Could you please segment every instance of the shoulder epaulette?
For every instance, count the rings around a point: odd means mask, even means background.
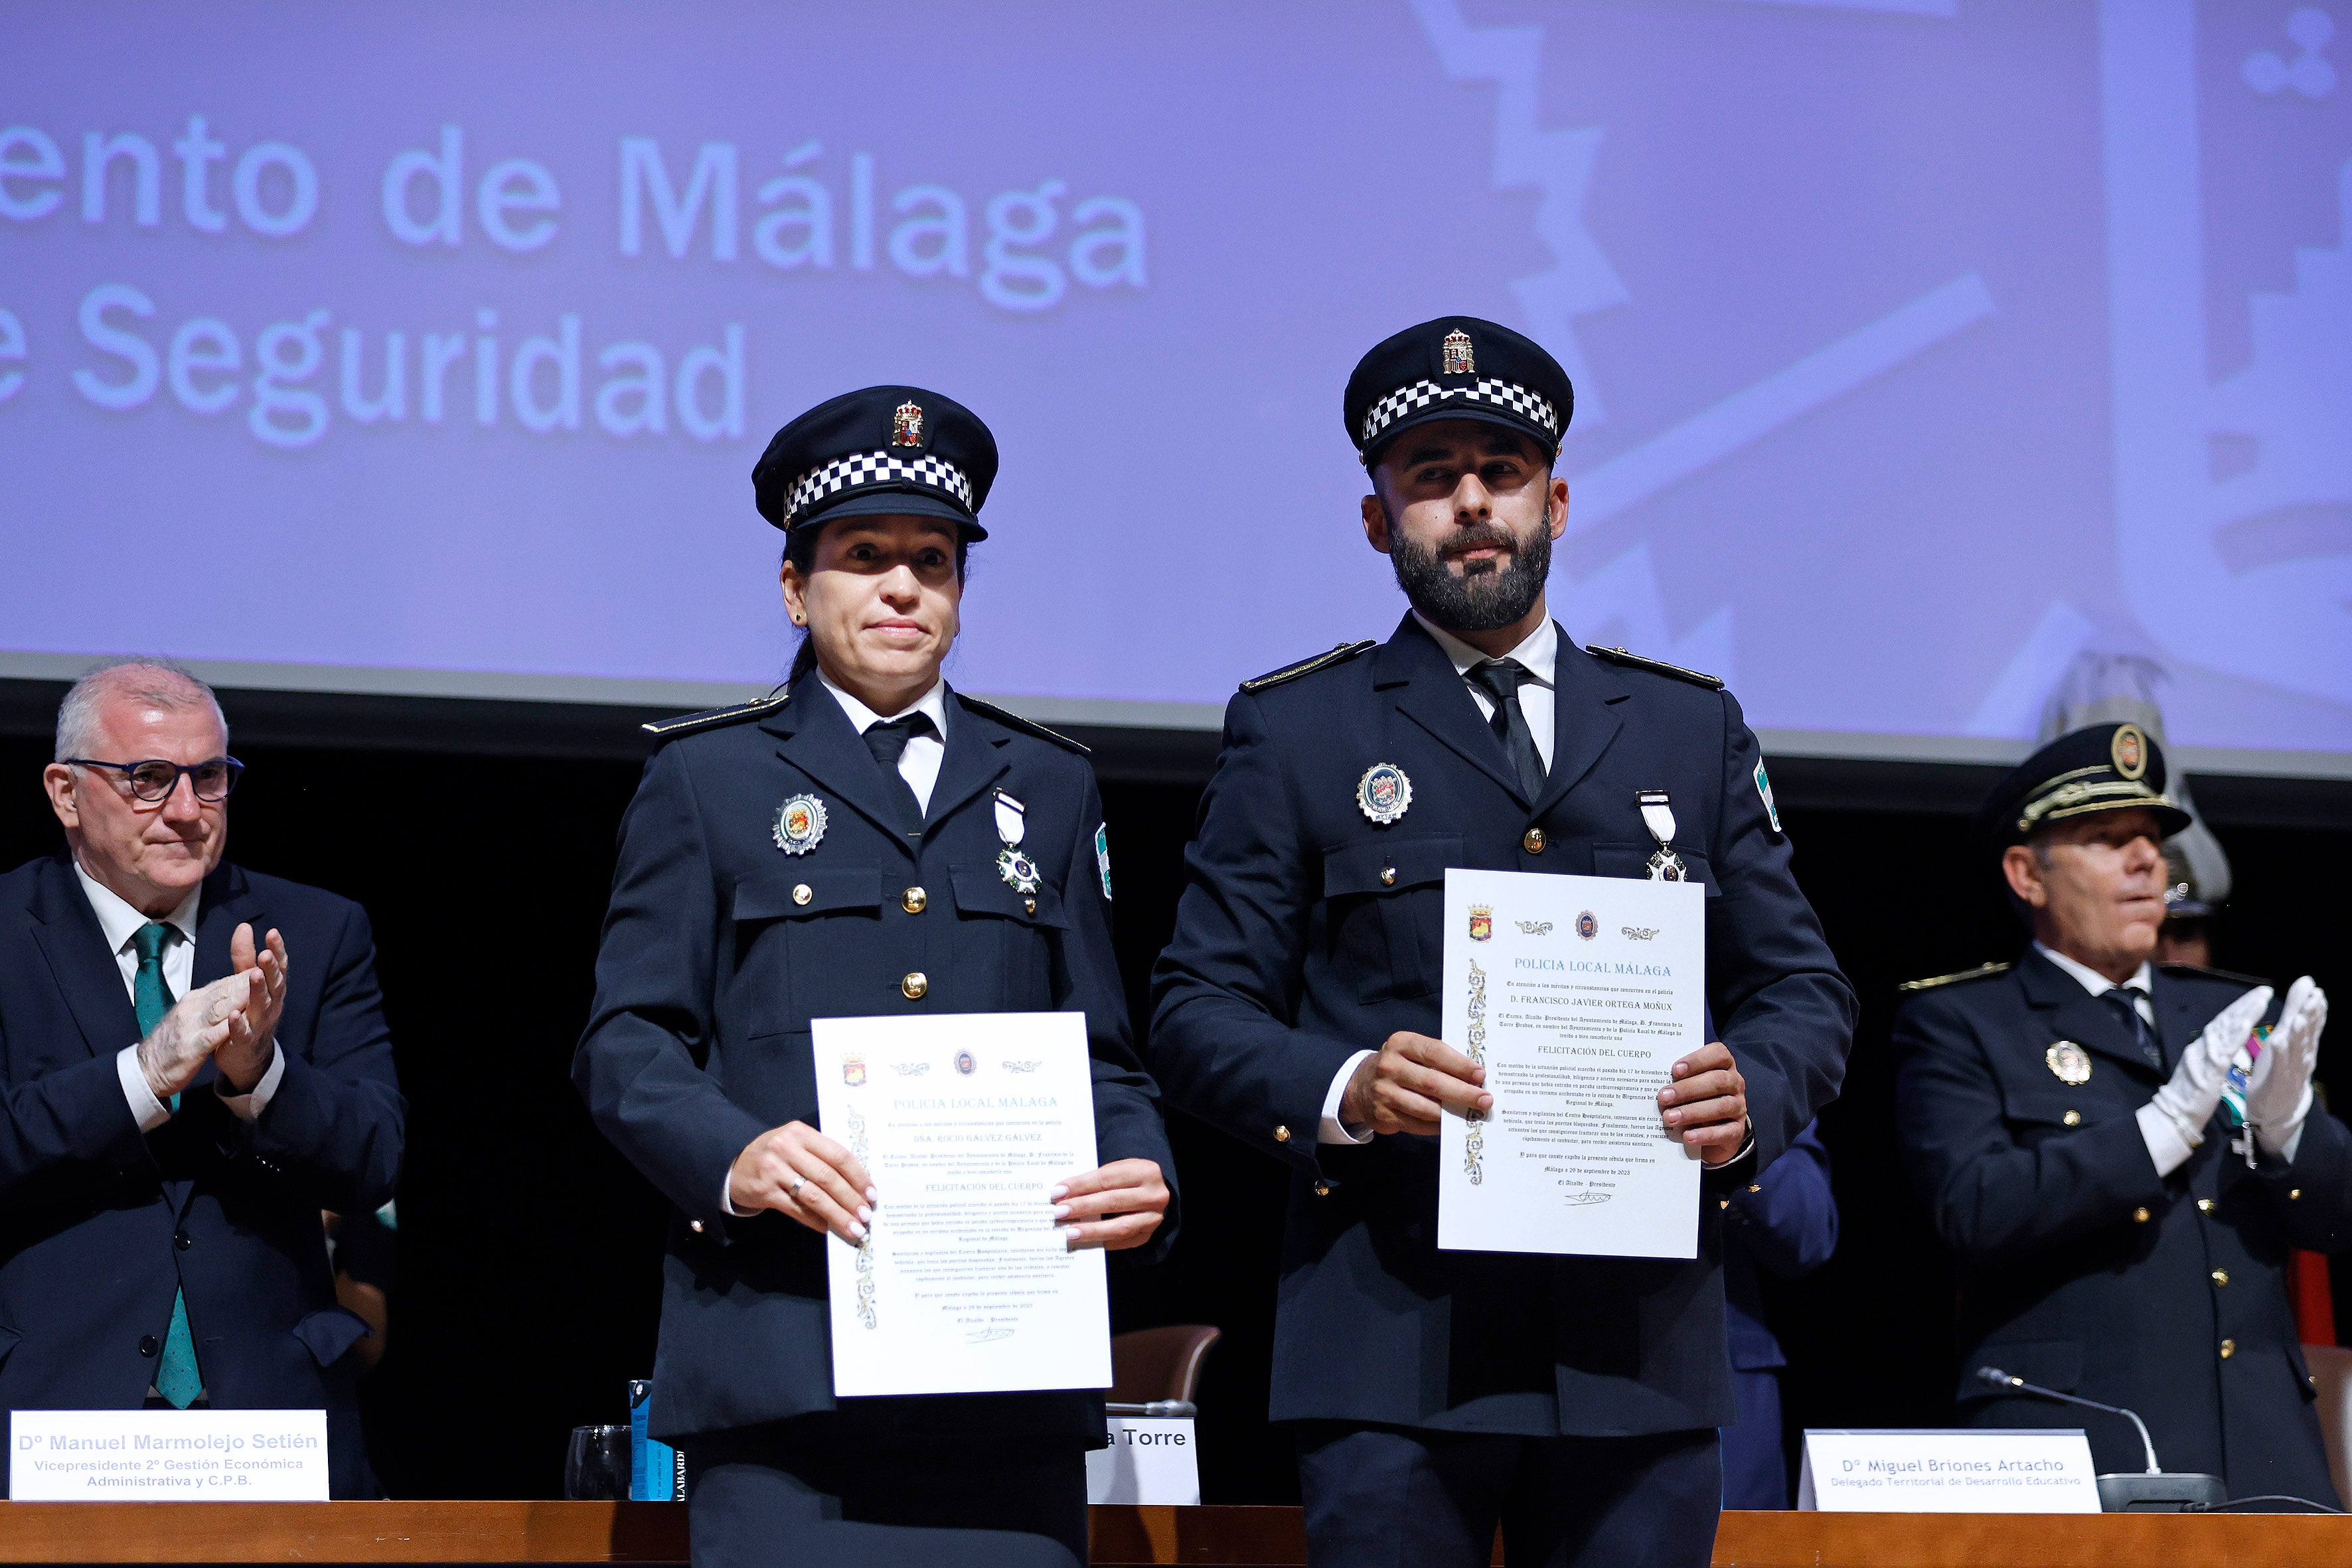
[[[1244,692],[1253,694],[1351,659],[1378,646],[1375,641],[1370,639],[1353,643],[1343,643],[1326,652],[1242,682],[1239,689]]]
[[[1633,654],[1622,647],[1592,646],[1586,650],[1594,657],[1614,664],[1650,670],[1714,689],[1721,689],[1726,684],[1721,679],[1671,664]]]
[[[2273,981],[2262,977],[2182,963],[2167,963],[2158,966],[2166,973],[2174,974],[2211,978],[2244,985],[2250,988],[2275,984]]]
[[[753,701],[644,723],[640,727],[645,732],[664,741],[720,726],[765,717],[782,709],[789,700],[789,691],[778,690]]]
[[[1897,988],[1899,992],[1906,994],[1922,992],[1958,983],[1994,976],[2010,971],[2014,965],[2008,962],[1987,963],[1969,970],[1903,983]]]
[[[1037,722],[1022,717],[998,706],[959,691],[954,694],[961,704],[1015,730],[1052,742],[1082,756],[1090,754],[1090,748],[1085,744]]]

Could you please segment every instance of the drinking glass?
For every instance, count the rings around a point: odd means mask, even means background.
[[[620,1425],[578,1426],[572,1430],[565,1465],[564,1497],[572,1500],[619,1500],[627,1496],[630,1471],[630,1427]]]

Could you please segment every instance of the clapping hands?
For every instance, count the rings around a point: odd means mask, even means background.
[[[2296,980],[2290,987],[2278,1021],[2257,1058],[2245,1099],[2247,1121],[2263,1152],[2283,1159],[2313,1103],[2312,1083],[2319,1038],[2328,1012],[2326,993],[2306,975]]]
[[[286,995],[288,966],[285,946],[277,930],[268,932],[266,948],[257,952],[250,924],[239,924],[230,943],[234,972],[182,997],[138,1046],[138,1062],[150,1092],[161,1101],[185,1089],[209,1057],[233,1090],[249,1093],[268,1069]]]

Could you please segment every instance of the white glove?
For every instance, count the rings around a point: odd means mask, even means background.
[[[2203,1130],[2217,1110],[2231,1064],[2268,1006],[2273,994],[2270,986],[2260,986],[2231,1005],[2213,1019],[2184,1052],[2171,1077],[2136,1115],[2158,1175],[2166,1175],[2187,1161],[2203,1140]]]
[[[2245,1099],[2247,1121],[2263,1152],[2290,1163],[2315,1097],[2311,1087],[2318,1042],[2327,1012],[2326,994],[2306,974],[2291,984],[2279,1020],[2256,1061]]]

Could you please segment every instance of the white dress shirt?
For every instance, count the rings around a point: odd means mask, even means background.
[[[1555,735],[1555,679],[1558,652],[1558,626],[1548,617],[1529,636],[1503,657],[1519,662],[1532,679],[1522,679],[1517,693],[1536,747],[1547,771],[1550,768]],[[1439,645],[1462,676],[1483,720],[1492,722],[1495,702],[1485,688],[1468,679],[1468,670],[1490,658],[1413,612],[1414,617]]]
[[[2125,990],[2142,1021],[2148,1026],[2152,1037],[2156,1036],[2156,1016],[2152,997],[2152,964],[2145,960],[2131,977],[2117,984],[2084,964],[2036,941],[2032,945],[2042,955],[2083,986],[2093,997],[2102,997],[2111,990]]]
[[[136,933],[149,922],[149,917],[89,875],[76,859],[75,872],[117,962],[126,990],[135,1003],[138,958],[134,943]],[[195,920],[201,891],[193,888],[180,905],[162,920],[172,930],[160,956],[164,984],[174,1001],[187,994],[193,977]],[[171,1110],[150,1090],[138,1060],[137,1040],[117,1055],[118,1075],[130,1108],[142,1131],[151,1131],[170,1119]],[[283,1076],[283,1062],[273,1041],[269,1066],[251,1094],[220,1096],[233,1112],[248,1122],[258,1116],[272,1098]],[[216,1090],[226,1090],[226,1080],[216,1080]]]
[[[1529,672],[1517,687],[1517,697],[1537,749],[1547,771],[1550,766],[1554,742],[1555,708],[1554,682],[1558,653],[1558,628],[1548,617],[1505,658],[1515,659]],[[1353,1144],[1370,1142],[1373,1135],[1368,1126],[1351,1130],[1339,1121],[1339,1112],[1347,1085],[1363,1060],[1377,1053],[1370,1048],[1352,1055],[1340,1069],[1327,1094],[1318,1128],[1318,1142]],[[1495,701],[1484,688],[1468,679],[1467,671],[1490,658],[1424,618],[1415,609],[1413,616],[1451,660],[1484,721],[1492,723]]]
[[[936,733],[912,735],[898,760],[898,773],[913,793],[919,805],[925,813],[943,760],[947,718],[944,680],[936,681],[924,696],[898,714],[880,715],[820,673],[820,678],[860,736],[875,725],[919,711],[930,719]]]

